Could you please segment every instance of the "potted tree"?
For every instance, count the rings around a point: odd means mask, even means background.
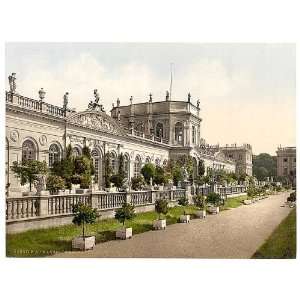
[[[116,210],[115,217],[119,222],[123,224],[123,227],[117,230],[116,233],[116,238],[125,239],[131,238],[132,236],[132,228],[126,228],[125,224],[126,220],[130,220],[134,218],[135,216],[134,206],[129,203],[127,203],[125,202],[122,206],[122,207]]]
[[[95,245],[95,236],[86,236],[85,231],[85,225],[95,223],[97,216],[97,211],[89,206],[86,205],[80,202],[80,203],[73,205],[73,206],[72,210],[75,215],[72,221],[75,225],[82,226],[82,236],[77,237],[72,240],[72,249],[78,249],[82,250],[93,249]]]
[[[205,197],[202,195],[198,195],[194,197],[194,204],[200,209],[196,211],[195,214],[198,218],[205,218],[206,216],[206,204]]]
[[[206,200],[209,205],[207,207],[207,211],[212,214],[218,214],[219,212],[219,208],[221,201],[221,196],[218,194],[213,192],[208,194]]]
[[[12,166],[11,169],[15,174],[21,181],[21,185],[26,185],[24,184],[29,183],[29,192],[25,192],[23,196],[27,196],[26,195],[30,196],[34,194],[32,191],[32,185],[36,182],[37,182],[39,174],[40,175],[46,175],[48,171],[47,165],[45,161],[41,162],[36,160],[25,160],[21,162],[14,161]]]
[[[49,175],[47,178],[46,182],[46,186],[49,191],[51,194],[55,194],[58,193],[59,190],[61,190],[65,188],[65,181],[62,177],[55,175]]]
[[[155,210],[158,214],[158,220],[154,220],[153,225],[154,229],[158,229],[158,230],[162,229],[166,229],[166,218],[164,217],[167,213],[169,209],[168,206],[168,202],[167,200],[159,199],[161,200],[156,200],[155,205]]]
[[[190,221],[190,215],[186,213],[186,207],[188,204],[188,199],[185,197],[183,197],[178,200],[178,204],[184,207],[184,214],[180,216],[180,222],[183,223],[189,223]]]

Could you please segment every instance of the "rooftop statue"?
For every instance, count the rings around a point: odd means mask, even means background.
[[[97,89],[94,89],[94,97],[95,97],[94,101],[90,101],[88,105],[88,109],[90,110],[94,110],[104,112],[104,108],[103,105],[99,104],[100,97]]]
[[[149,97],[149,102],[152,102],[152,94],[150,92]]]
[[[68,100],[69,94],[70,93],[66,92],[63,97],[63,106],[64,110],[66,110],[68,105]]]
[[[169,101],[170,95],[169,96],[169,91],[166,91],[166,101]]]
[[[200,106],[200,100],[198,98],[197,103],[197,107],[199,110]]]
[[[117,107],[121,106],[120,105],[120,100],[121,99],[117,98]]]
[[[131,96],[130,99],[130,105],[134,104],[133,103],[133,96]]]
[[[191,100],[191,95],[189,91],[188,96],[188,102],[192,101]]]
[[[10,87],[10,91],[13,93],[17,92],[16,91],[16,73],[12,73],[12,74],[8,76],[9,83]]]

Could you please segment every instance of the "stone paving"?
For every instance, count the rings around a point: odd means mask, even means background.
[[[290,193],[281,193],[270,197],[250,205],[244,205],[237,208],[224,211],[217,215],[209,215],[204,219],[194,219],[188,224],[176,224],[168,226],[166,230],[155,231],[151,231],[133,236],[131,240],[115,240],[95,245],[94,250],[83,252],[66,252],[57,254],[53,257],[103,257],[110,258],[114,257],[123,258],[125,257],[130,258],[250,258],[257,249],[269,236],[276,227],[289,213],[291,209],[287,207],[281,207]]]

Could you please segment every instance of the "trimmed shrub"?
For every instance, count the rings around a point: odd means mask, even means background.
[[[135,216],[135,207],[129,203],[124,203],[121,208],[117,209],[115,213],[115,219],[116,219],[125,226],[125,224],[126,220],[130,220],[134,218]]]
[[[220,206],[222,200],[220,195],[216,193],[212,192],[207,195],[206,202],[212,204],[214,206]]]
[[[178,204],[182,206],[186,206],[190,203],[188,203],[188,199],[185,197],[183,197],[178,200]]]
[[[162,214],[165,215],[167,214],[169,209],[168,205],[168,201],[167,200],[159,199],[161,200],[156,200],[155,205],[155,210],[159,215],[159,219],[161,219],[161,216]]]
[[[55,175],[49,175],[46,180],[46,186],[48,190],[52,193],[56,192],[61,189],[64,189],[65,187],[65,181],[62,177]]]
[[[144,184],[144,180],[142,176],[137,176],[139,177],[133,177],[131,180],[131,187],[132,189],[137,191],[138,190],[142,190],[142,188]]]
[[[195,205],[196,206],[200,209],[204,209],[206,208],[206,204],[205,197],[202,195],[196,195],[198,196],[194,196],[193,200]]]

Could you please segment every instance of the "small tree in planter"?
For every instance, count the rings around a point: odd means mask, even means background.
[[[55,175],[50,175],[47,177],[46,184],[47,190],[49,190],[51,194],[57,193],[60,189],[61,190],[65,188],[65,181],[62,177]]]
[[[21,181],[21,185],[26,185],[24,184],[29,183],[29,187],[31,193],[32,191],[32,184],[33,184],[38,180],[38,176],[39,174],[46,175],[48,171],[47,165],[45,161],[41,162],[36,160],[25,160],[21,162],[14,161],[12,166],[11,169]]]
[[[75,225],[82,226],[82,236],[77,237],[72,240],[72,248],[74,249],[78,249],[83,250],[92,249],[95,245],[95,236],[86,236],[85,233],[85,225],[87,224],[91,224],[95,223],[97,217],[98,217],[96,209],[94,209],[80,202],[80,203],[73,205],[72,212],[74,213],[74,217],[72,221]]]
[[[212,192],[207,195],[206,202],[210,204],[211,205],[207,207],[208,212],[215,214],[219,213],[219,207],[221,203],[222,200],[220,195],[216,193]]]
[[[155,173],[155,165],[151,163],[147,163],[142,167],[141,172],[147,184],[151,183],[150,182],[150,179],[154,177]]]
[[[142,176],[137,176],[139,177],[133,177],[131,180],[131,188],[134,190],[139,191],[137,190],[142,190],[142,188],[144,184],[144,180]]]
[[[159,199],[161,200],[156,200],[155,205],[155,210],[158,214],[158,220],[154,220],[153,225],[154,229],[166,229],[166,218],[164,217],[163,219],[162,215],[166,216],[165,215],[167,214],[169,209],[167,200]]]
[[[126,220],[130,220],[134,218],[135,216],[135,207],[129,203],[124,203],[121,208],[117,209],[115,215],[115,219],[116,219],[121,223],[123,224],[123,228],[117,230],[116,233],[116,238],[124,239],[131,238],[132,236],[132,228],[126,228],[125,224]]]
[[[180,222],[185,223],[189,223],[190,219],[190,215],[188,214],[186,214],[186,205],[187,207],[189,203],[187,198],[185,197],[183,197],[178,200],[178,204],[184,207],[184,214],[180,216]]]
[[[205,218],[206,216],[206,204],[205,197],[202,195],[198,195],[194,197],[194,203],[199,209],[199,210],[195,212],[195,215],[200,218]]]

